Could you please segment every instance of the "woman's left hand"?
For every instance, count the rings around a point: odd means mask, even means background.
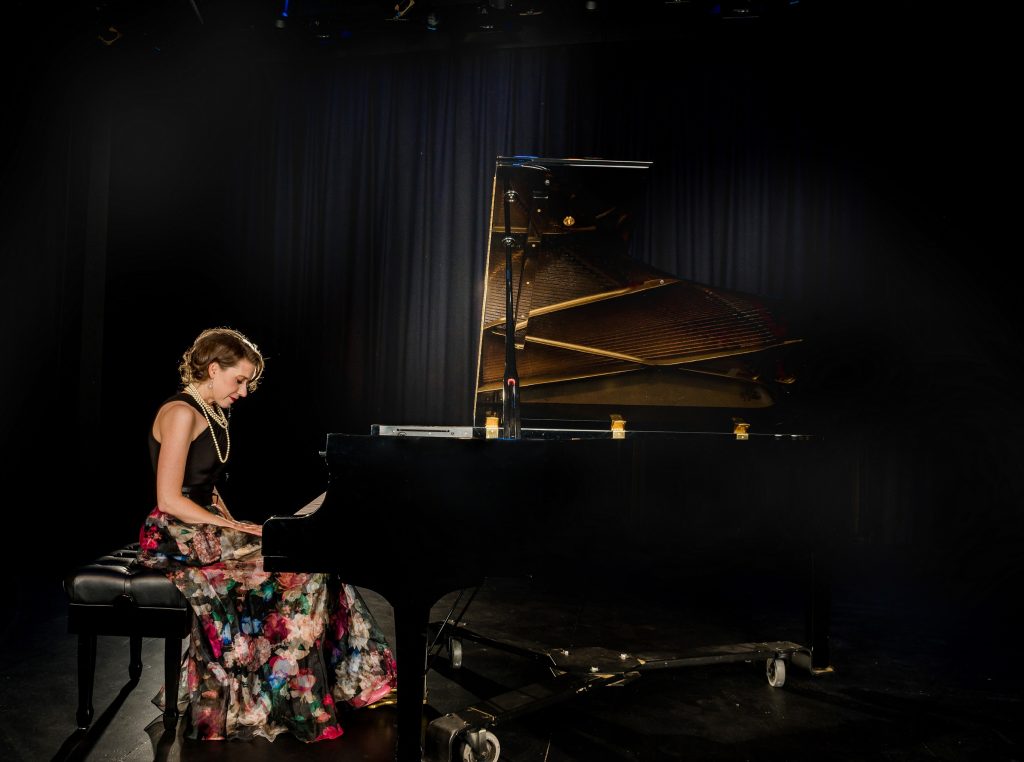
[[[230,513],[224,501],[216,491],[213,492],[213,507],[220,515],[229,520],[234,521],[235,519]]]
[[[233,528],[256,536],[262,536],[262,525],[246,521],[233,521]]]

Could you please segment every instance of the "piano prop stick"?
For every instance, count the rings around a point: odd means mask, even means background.
[[[504,171],[503,176],[505,225],[503,242],[505,254],[505,294],[506,298],[505,317],[505,361],[502,390],[504,435],[508,439],[516,439],[520,437],[519,377],[516,367],[515,345],[516,317],[513,289],[512,262],[515,240],[511,232],[511,203],[517,199],[516,191],[512,189],[508,173]]]
[[[328,434],[324,453],[329,483],[321,503],[296,515],[271,517],[263,526],[263,550],[267,570],[336,572],[347,583],[375,590],[394,606],[399,687],[396,758],[401,762],[495,762],[501,753],[497,730],[506,722],[584,692],[637,679],[654,670],[737,661],[762,660],[770,685],[782,687],[792,666],[818,673],[830,671],[828,564],[836,540],[852,534],[851,483],[855,472],[825,438],[794,428],[786,404],[792,379],[775,376],[782,352],[793,343],[755,297],[682,280],[629,258],[632,209],[649,163],[499,156],[495,173],[472,426],[374,426],[370,435]],[[430,607],[449,592],[477,587],[489,576],[600,580],[685,591],[714,570],[729,565],[758,570],[766,596],[795,596],[805,604],[804,642],[782,639],[714,645],[692,644],[670,655],[635,653],[611,644],[579,648],[530,646],[489,636],[454,622],[430,623]],[[551,680],[498,695],[423,725],[425,673],[430,642],[446,646],[449,673],[461,667],[463,642],[480,642],[540,661],[553,673]],[[349,510],[377,504],[392,516],[393,555],[382,564],[376,549],[337,541],[346,534]],[[513,299],[512,272],[519,273]]]

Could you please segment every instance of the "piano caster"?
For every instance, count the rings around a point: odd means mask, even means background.
[[[463,654],[462,641],[454,638],[448,638],[448,650],[451,669],[457,669],[461,668],[463,661]]]
[[[461,735],[462,740],[457,748],[456,762],[497,762],[500,756],[500,744],[496,736],[488,730],[467,730]]]
[[[769,685],[776,688],[780,688],[785,684],[786,676],[786,661],[782,658],[769,658],[766,663],[766,674]]]

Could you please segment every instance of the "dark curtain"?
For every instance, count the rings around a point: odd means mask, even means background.
[[[495,155],[600,156],[655,161],[646,219],[635,255],[683,277],[839,312],[863,309],[868,296],[864,193],[850,173],[857,159],[801,124],[799,85],[777,72],[755,76],[735,59],[725,71],[696,51],[682,55],[637,47],[576,46],[333,62],[290,71],[246,73],[258,94],[243,107],[255,110],[235,134],[232,203],[236,228],[226,237],[238,287],[275,311],[266,328],[283,349],[326,359],[325,373],[345,384],[345,394],[322,394],[320,418],[363,427],[371,421],[467,422],[470,412],[491,182]]]
[[[702,31],[671,40],[350,56],[284,55],[213,48],[128,59],[111,50],[73,50],[36,69],[17,95],[25,114],[12,129],[5,187],[4,274],[14,286],[4,304],[12,399],[31,388],[31,402],[4,410],[13,469],[62,453],[47,469],[68,475],[53,489],[66,525],[97,546],[129,537],[153,500],[144,436],[157,404],[174,390],[176,360],[200,328],[228,324],[249,333],[269,357],[266,383],[236,411],[229,493],[252,518],[295,510],[325,488],[318,452],[328,431],[366,432],[371,423],[469,423],[492,175],[496,155],[589,156],[654,161],[633,255],[684,278],[756,294],[779,304],[805,342],[800,393],[856,453],[861,487],[855,501],[862,541],[938,553],[965,567],[969,590],[1019,573],[1014,551],[1021,536],[1016,468],[1021,447],[998,424],[1020,412],[1016,324],[1002,303],[1011,293],[998,268],[1004,203],[992,188],[1000,174],[998,83],[972,77],[987,66],[901,18],[838,31],[834,26]],[[84,493],[103,496],[101,528],[76,512]],[[381,504],[353,510],[389,512],[383,484]],[[969,37],[951,23],[943,32]]]

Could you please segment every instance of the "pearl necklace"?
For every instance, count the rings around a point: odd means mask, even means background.
[[[219,407],[215,410],[204,400],[199,392],[190,384],[185,387],[185,391],[196,401],[202,410],[208,424],[218,460],[223,464],[227,462],[230,452],[230,435],[228,429],[228,420],[225,414]],[[221,451],[214,428],[214,421],[225,430],[226,440],[226,448],[222,456]]]

